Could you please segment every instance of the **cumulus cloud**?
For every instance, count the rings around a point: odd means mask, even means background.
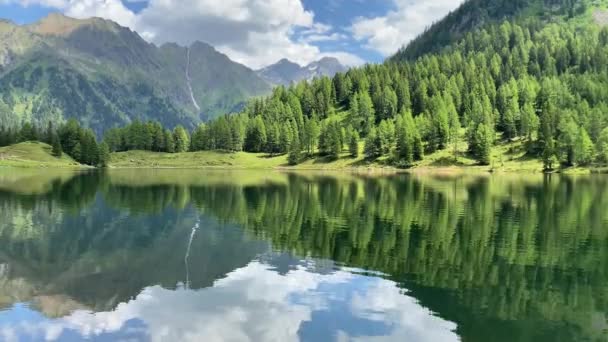
[[[396,284],[388,280],[363,276],[344,271],[322,274],[311,272],[309,267],[299,266],[284,275],[279,274],[269,266],[255,260],[249,264],[228,274],[226,278],[216,281],[213,287],[196,291],[187,289],[170,290],[155,286],[146,288],[137,296],[128,302],[120,304],[112,311],[95,313],[81,310],[59,319],[34,318],[36,314],[14,315],[21,317],[30,317],[17,322],[0,322],[0,336],[8,341],[20,338],[35,340],[53,340],[68,336],[82,338],[101,338],[111,336],[115,339],[125,337],[161,341],[298,341],[304,325],[322,327],[328,324],[314,312],[329,311],[333,315],[352,318],[361,324],[362,320],[378,326],[383,326],[387,336],[375,338],[398,341],[458,341],[454,323],[439,318],[423,307],[413,298],[403,294]],[[369,339],[374,337],[362,335],[360,329],[353,335],[346,326],[333,326],[335,334],[348,340]]]
[[[121,0],[0,0],[0,2],[15,2],[26,6],[35,4],[58,9],[67,15],[79,18],[95,16],[111,19],[140,33],[145,39],[160,44],[167,42],[176,42],[182,45],[188,45],[198,40],[209,43],[234,60],[253,68],[259,68],[275,62],[282,58],[287,58],[301,64],[307,64],[326,55],[334,56],[349,65],[362,64],[363,60],[352,54],[341,51],[323,51],[313,43],[323,41],[333,41],[346,38],[334,32],[332,26],[314,21],[314,13],[305,9],[301,0],[149,0],[141,11],[136,13],[127,8]],[[127,0],[131,2],[139,0]]]
[[[460,5],[465,0],[394,0],[395,9],[388,12],[386,15],[372,18],[363,17],[359,17],[355,19],[351,28],[354,38],[366,44],[368,48],[379,52],[385,56],[388,56],[396,52],[399,48],[412,40],[432,23],[440,19]]]
[[[72,0],[70,1],[66,1],[63,7],[65,14],[72,17],[79,18],[98,17],[107,18],[112,20],[123,26],[134,28],[136,25],[136,15],[131,11],[119,0]]]

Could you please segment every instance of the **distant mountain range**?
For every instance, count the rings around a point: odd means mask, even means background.
[[[282,59],[276,63],[261,69],[257,70],[257,74],[268,82],[275,85],[287,85],[305,80],[310,80],[316,77],[325,76],[333,77],[337,73],[346,71],[347,67],[343,66],[336,58],[329,57],[325,57],[317,61],[309,64],[303,67],[286,59]]]
[[[43,124],[68,118],[76,118],[99,133],[110,127],[126,124],[134,120],[157,120],[169,128],[180,123],[190,129],[202,121],[241,109],[248,98],[268,94],[274,84],[284,84],[320,75],[331,75],[336,70],[344,70],[335,59],[325,59],[309,65],[306,73],[300,70],[291,74],[281,74],[280,82],[271,81],[245,66],[234,62],[208,44],[197,42],[186,48],[170,42],[159,47],[144,40],[137,33],[108,20],[97,18],[79,20],[54,13],[31,25],[19,25],[0,19],[0,125],[17,125],[24,121],[31,121]]]

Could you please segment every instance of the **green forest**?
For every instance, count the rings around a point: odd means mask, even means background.
[[[353,158],[362,152],[367,160],[381,159],[393,166],[411,167],[431,153],[442,150],[449,151],[455,165],[462,154],[474,159],[481,165],[492,165],[492,149],[498,145],[517,142],[525,158],[542,160],[545,171],[574,166],[605,165],[608,160],[608,29],[593,22],[593,14],[601,9],[597,1],[546,0],[522,1],[489,1],[483,7],[487,24],[466,23],[471,27],[461,32],[446,31],[480,2],[471,0],[427,31],[383,64],[355,68],[330,78],[324,77],[286,87],[276,87],[268,97],[252,99],[241,113],[228,114],[200,125],[191,132],[178,125],[171,131],[156,122],[135,121],[127,126],[107,130],[100,145],[87,151],[81,138],[79,150],[73,141],[60,134],[61,148],[77,160],[92,165],[105,165],[106,152],[141,150],[168,152],[212,150],[262,152],[270,155],[287,154],[289,163],[294,165],[317,156],[337,160],[346,150]],[[25,134],[2,128],[0,146],[26,139]],[[95,150],[103,152],[101,157],[92,154]]]

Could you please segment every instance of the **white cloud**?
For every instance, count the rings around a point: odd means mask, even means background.
[[[383,16],[371,18],[360,17],[355,19],[351,28],[354,38],[358,40],[366,43],[368,48],[379,52],[385,56],[388,56],[396,52],[399,48],[412,40],[427,27],[434,22],[442,18],[452,10],[456,9],[464,0],[393,0],[396,8]]]
[[[121,0],[0,0],[0,3],[19,3],[25,6],[35,4],[59,9],[67,15],[79,18],[95,16],[111,19],[140,33],[145,39],[160,44],[167,42],[176,42],[182,45],[188,45],[198,40],[209,43],[234,60],[253,68],[259,68],[275,62],[282,58],[287,58],[300,64],[307,64],[326,55],[334,56],[347,65],[362,64],[361,59],[352,54],[344,52],[324,53],[313,43],[323,41],[335,41],[346,37],[333,32],[332,26],[314,21],[314,13],[305,9],[300,0],[149,0],[142,11],[135,13],[126,7]],[[299,39],[293,37],[297,30]],[[131,2],[140,0],[127,0]]]
[[[77,18],[99,17],[111,19],[121,25],[124,26],[133,28],[136,24],[136,16],[133,12],[126,8],[120,0],[70,0],[63,8],[66,15]]]
[[[0,323],[0,336],[8,340],[22,338],[29,340],[58,339],[65,332],[84,338],[94,338],[104,333],[116,333],[115,338],[134,328],[127,323],[134,320],[142,322],[145,330],[140,332],[155,341],[297,341],[303,324],[326,324],[314,318],[313,312],[333,309],[332,313],[383,324],[387,329],[387,336],[378,339],[397,341],[458,341],[455,324],[440,318],[418,304],[415,299],[406,295],[391,281],[380,278],[372,278],[341,271],[325,274],[314,273],[301,266],[282,276],[266,265],[256,261],[232,272],[209,288],[195,291],[186,289],[170,290],[156,286],[148,287],[129,302],[119,304],[113,311],[95,313],[81,310],[59,319],[31,318],[37,315],[27,315],[19,322]],[[350,336],[346,326],[336,334],[348,340],[356,340],[357,336]],[[360,336],[362,340],[372,336]]]

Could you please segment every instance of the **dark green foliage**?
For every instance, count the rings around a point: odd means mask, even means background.
[[[173,132],[173,137],[175,144],[175,152],[179,153],[188,151],[190,145],[189,138],[188,134],[182,126],[176,126]]]
[[[300,140],[297,134],[293,139],[293,141],[291,142],[288,154],[288,163],[291,165],[296,165],[300,162],[302,157]]]
[[[360,138],[358,132],[351,127],[353,126],[349,126],[348,143],[349,152],[352,158],[357,158],[359,154],[359,140]]]
[[[103,141],[106,143],[110,152],[116,152],[132,150],[145,150],[159,152],[167,152],[171,153],[176,152],[176,135],[170,131],[167,133],[159,122],[149,122],[145,123],[137,120],[129,125],[119,128],[113,128],[105,132]],[[179,132],[180,146],[180,152],[187,151],[190,147],[190,139],[183,127],[179,126],[174,131]]]
[[[174,141],[172,132],[169,130],[165,130],[164,136],[165,138],[165,149],[167,153],[174,153],[175,151],[175,143]]]
[[[108,145],[104,142],[103,143],[99,144],[98,153],[98,166],[103,167],[107,167],[109,163],[110,157],[110,151]]]
[[[395,138],[396,142],[395,157],[396,164],[403,167],[408,167],[412,165],[415,160],[419,160],[421,157],[421,153],[418,149],[422,148],[419,133],[410,111],[405,111],[397,117],[395,128]]]
[[[22,126],[18,134],[18,141],[22,142],[25,141],[35,141],[39,139],[39,135],[36,127],[31,124],[32,123],[26,122],[22,125]]]
[[[382,154],[383,147],[382,144],[382,139],[376,129],[377,128],[372,128],[372,129],[367,136],[365,140],[364,151],[365,157],[369,159],[374,159],[380,157]]]
[[[0,146],[7,146],[13,144],[17,142],[17,136],[13,128],[12,127],[0,126]]]
[[[302,135],[303,137],[303,146],[306,151],[307,155],[310,156],[314,154],[315,148],[317,144],[320,130],[319,129],[317,121],[313,118],[314,119],[306,119],[304,126],[304,131]]]
[[[97,166],[99,162],[99,147],[94,132],[90,129],[82,128],[76,120],[72,119],[58,128],[57,132],[58,138],[58,147],[64,152],[80,163],[93,166]]]
[[[55,132],[52,132],[51,142],[52,148],[52,155],[58,158],[62,157],[63,151],[59,138]]]
[[[323,122],[320,130],[319,143],[318,147],[320,154],[328,156],[332,159],[338,159],[339,155],[342,151],[343,147],[344,138],[342,134],[342,129],[340,123],[336,120],[331,120]]]
[[[262,118],[258,116],[253,119],[249,121],[247,128],[247,133],[245,141],[245,149],[252,152],[261,152],[266,145],[267,141],[266,127]]]

